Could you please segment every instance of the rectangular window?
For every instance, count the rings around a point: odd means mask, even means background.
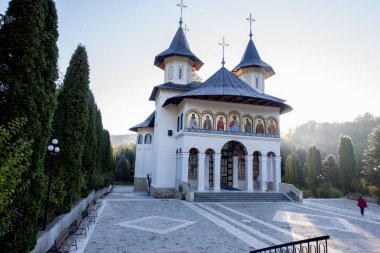
[[[255,84],[257,90],[259,87],[259,79],[256,75]]]
[[[180,118],[178,115],[177,122],[177,133],[179,131],[180,125]]]
[[[168,79],[171,80],[173,79],[173,66],[169,66],[168,75]]]
[[[181,113],[180,124],[180,130],[184,129],[183,128],[183,113]]]

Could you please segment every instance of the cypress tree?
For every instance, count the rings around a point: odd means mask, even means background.
[[[313,196],[316,196],[316,192],[318,185],[318,180],[317,176],[321,174],[322,172],[322,162],[320,153],[318,149],[314,146],[313,146],[308,149],[307,157],[305,167],[306,171],[307,181],[308,188],[311,192]]]
[[[355,191],[353,185],[356,174],[356,160],[351,138],[348,136],[341,135],[339,139],[338,152],[338,161],[340,170],[341,178],[341,184],[343,193],[346,194],[351,191]]]
[[[380,192],[380,124],[373,128],[373,129],[369,135],[368,141],[369,143],[367,148],[364,152],[364,169],[363,173],[367,183],[371,186],[376,187],[378,196]]]
[[[4,125],[17,118],[26,118],[27,122],[22,132],[17,133],[19,137],[31,143],[32,154],[29,168],[21,175],[22,181],[29,185],[26,190],[18,192],[13,206],[17,212],[12,229],[5,234],[0,240],[0,248],[8,252],[27,252],[34,247],[38,228],[38,220],[41,216],[43,207],[43,200],[45,192],[45,179],[43,173],[43,165],[48,139],[50,137],[52,116],[56,103],[54,82],[57,76],[57,59],[58,51],[56,43],[58,37],[57,26],[57,17],[54,2],[47,0],[11,0],[6,15],[16,18],[13,22],[3,25],[0,31],[0,81],[1,85],[0,92],[0,125]]]
[[[334,187],[340,189],[341,186],[340,181],[340,173],[338,164],[335,157],[331,154],[328,154],[323,161],[323,174],[326,178],[327,181]]]
[[[286,160],[285,167],[285,175],[284,182],[296,185],[297,183],[297,157],[293,154],[289,154]]]
[[[97,147],[96,124],[96,112],[97,108],[95,103],[95,99],[92,92],[89,90],[88,111],[88,127],[86,133],[85,142],[85,146],[83,154],[83,172],[85,175],[86,185],[84,185],[83,193],[87,194],[92,188],[93,177],[94,171],[96,167],[97,155]]]
[[[70,210],[73,203],[80,198],[82,189],[85,181],[82,169],[82,161],[85,142],[86,132],[88,128],[89,116],[88,108],[89,100],[89,67],[87,54],[84,46],[79,45],[75,51],[72,57],[64,79],[63,86],[58,98],[58,109],[54,116],[54,126],[55,136],[60,142],[61,147],[59,168],[61,177],[60,179],[64,184],[64,201],[61,205],[61,210],[65,212]]]

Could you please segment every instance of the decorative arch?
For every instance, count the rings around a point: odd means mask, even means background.
[[[195,129],[199,129],[200,121],[200,115],[199,111],[194,109],[191,109],[186,112],[185,121],[186,119],[186,125],[185,123],[186,128]],[[194,114],[194,118],[193,116]]]
[[[232,132],[241,132],[241,116],[239,112],[237,111],[230,111],[228,115],[228,130]]]
[[[267,157],[276,157],[276,154],[273,152],[271,151],[267,153]]]
[[[192,148],[189,150],[189,154],[188,171],[188,179],[191,180],[195,180],[197,179],[198,169],[198,153],[199,153],[198,149],[194,148]]]
[[[242,130],[247,133],[252,133],[254,129],[254,121],[251,115],[247,114],[244,114],[241,118]]]
[[[253,130],[255,133],[262,134],[266,133],[266,123],[265,119],[262,115],[258,115],[254,117],[253,122]]]
[[[201,123],[200,128],[204,130],[213,130],[214,128],[215,122],[214,117],[214,113],[208,110],[206,110],[201,113]]]
[[[220,131],[227,131],[227,119],[228,117],[226,113],[222,112],[219,112],[215,114],[215,128],[213,129]]]
[[[208,148],[205,152],[206,155],[211,155],[215,154],[215,152],[212,148]]]
[[[144,139],[144,143],[147,144],[151,144],[152,142],[152,135],[150,134],[146,134]]]
[[[141,134],[139,134],[137,138],[137,144],[142,144],[143,142],[143,135]]]
[[[268,117],[267,120],[267,125],[266,132],[269,134],[278,134],[278,122],[276,118],[274,117]]]

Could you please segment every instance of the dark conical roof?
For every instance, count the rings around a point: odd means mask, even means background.
[[[143,128],[154,127],[155,117],[155,111],[152,113],[151,113],[145,121],[129,129],[131,131],[137,132],[137,131],[139,128]]]
[[[188,98],[199,99],[204,100],[237,103],[259,105],[265,106],[280,107],[280,112],[285,113],[293,110],[290,106],[284,103],[284,100],[264,94],[259,93],[235,75],[233,74],[224,67],[223,67],[203,83],[191,90],[167,99],[163,106],[170,104],[179,104],[183,99]]]
[[[268,64],[261,60],[261,59],[252,39],[250,39],[247,46],[241,61],[234,69],[233,72],[237,72],[239,69],[244,68],[252,67],[263,68],[265,71],[265,77],[267,78],[275,74],[275,73],[272,67]]]
[[[199,58],[192,53],[189,46],[182,28],[180,25],[168,49],[164,51],[155,57],[154,64],[156,66],[162,69],[164,69],[164,59],[168,57],[177,55],[180,56],[184,56],[190,58],[193,62],[193,67],[197,70],[198,70],[202,67],[203,63]]]

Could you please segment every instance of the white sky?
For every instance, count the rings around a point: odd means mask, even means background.
[[[380,93],[380,1],[374,0],[287,0],[185,0],[183,20],[190,30],[187,37],[191,50],[205,63],[198,73],[204,81],[221,67],[221,48],[218,44],[224,35],[229,46],[225,53],[226,68],[232,69],[239,63],[249,39],[249,22],[245,20],[251,12],[256,21],[253,25],[253,39],[262,59],[274,68],[276,75],[266,80],[266,93],[285,99],[293,107],[293,111],[281,116],[281,128],[282,132],[310,120],[321,122],[337,122],[350,121],[360,114],[370,112],[376,116],[380,115],[379,97]],[[104,126],[114,135],[130,133],[129,128],[143,121],[154,109],[154,102],[147,101],[154,86],[163,83],[164,77],[163,71],[153,65],[154,57],[168,47],[178,27],[180,9],[176,5],[181,0],[111,0],[56,0],[59,19],[59,30],[60,70],[65,73],[71,56],[79,43],[85,44],[88,52],[91,71],[91,88],[102,113]],[[7,7],[7,0],[0,0],[0,13],[4,13]]]

